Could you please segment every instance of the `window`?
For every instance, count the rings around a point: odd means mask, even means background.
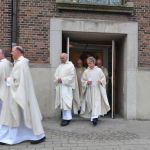
[[[79,3],[82,4],[90,4],[103,5],[116,5],[114,6],[118,5],[122,5],[122,0],[79,0]]]

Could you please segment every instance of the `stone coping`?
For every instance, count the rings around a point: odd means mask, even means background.
[[[71,10],[78,11],[83,11],[98,12],[112,13],[127,14],[132,14],[133,12],[133,10],[134,6],[132,5],[128,5],[128,4],[116,6],[112,5],[105,5],[89,4],[74,3],[72,2],[63,2],[58,0],[56,1],[58,10],[62,11],[63,10],[69,10],[67,11]]]

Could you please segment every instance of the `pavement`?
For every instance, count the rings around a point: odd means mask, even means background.
[[[43,121],[44,128],[46,133],[46,138],[47,136],[46,142],[36,145],[32,145],[28,142],[24,142],[17,145],[10,146],[6,145],[4,146],[0,146],[0,150],[150,150],[150,121],[131,120],[127,120],[120,118],[113,119],[107,118],[101,118],[98,125],[94,127],[89,120],[87,120],[80,118],[74,118],[72,122],[71,122],[69,126],[63,127],[60,126],[60,120],[61,119],[57,118],[56,119],[52,118],[53,119],[47,119]]]

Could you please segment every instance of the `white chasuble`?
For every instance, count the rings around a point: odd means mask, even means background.
[[[2,104],[6,105],[5,104],[7,103],[8,99],[8,95],[9,93],[8,88],[6,84],[6,80],[8,76],[9,77],[12,67],[12,65],[8,60],[4,58],[5,59],[0,60],[0,112],[1,114]]]
[[[110,109],[106,92],[106,79],[104,74],[101,69],[96,66],[92,69],[89,68],[84,71],[81,81],[82,81],[82,94],[83,100],[81,106],[81,113],[83,117],[89,118],[95,116],[105,115]],[[87,81],[92,81],[92,84],[90,85],[87,84]]]
[[[77,114],[80,107],[80,103],[79,94],[78,86],[76,72],[74,65],[73,66],[72,62],[67,61],[66,63],[62,64],[60,64],[58,68],[57,68],[55,73],[54,78],[56,93],[55,108],[59,108],[63,110],[71,110],[73,108],[75,114]],[[58,83],[58,79],[61,78],[62,82],[63,83]]]
[[[35,94],[33,84],[29,67],[29,60],[21,56],[16,62],[15,60],[14,66],[10,75],[7,79],[7,85],[9,88],[9,94],[8,105],[2,106],[2,112],[5,112],[6,110],[10,110],[8,114],[4,113],[1,113],[0,120],[0,125],[1,123],[0,130],[0,142],[3,142],[9,144],[16,144],[26,140],[38,140],[44,137],[45,136],[42,124],[42,117],[37,100]]]

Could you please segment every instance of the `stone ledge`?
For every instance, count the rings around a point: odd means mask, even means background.
[[[70,11],[68,10],[80,11],[84,11],[99,12],[113,13],[126,14],[131,14],[133,13],[133,9],[134,7],[132,3],[132,5],[130,4],[120,5],[116,6],[110,5],[104,5],[88,4],[84,4],[73,2],[63,2],[58,0],[56,1],[57,5],[57,9],[61,11],[62,10],[66,10]]]
[[[30,68],[50,68],[51,67],[50,64],[41,64],[35,63],[31,63],[29,64]]]
[[[148,67],[142,66],[143,67],[139,66],[138,69],[138,71],[145,71],[149,72],[150,71],[150,67],[146,66]]]

